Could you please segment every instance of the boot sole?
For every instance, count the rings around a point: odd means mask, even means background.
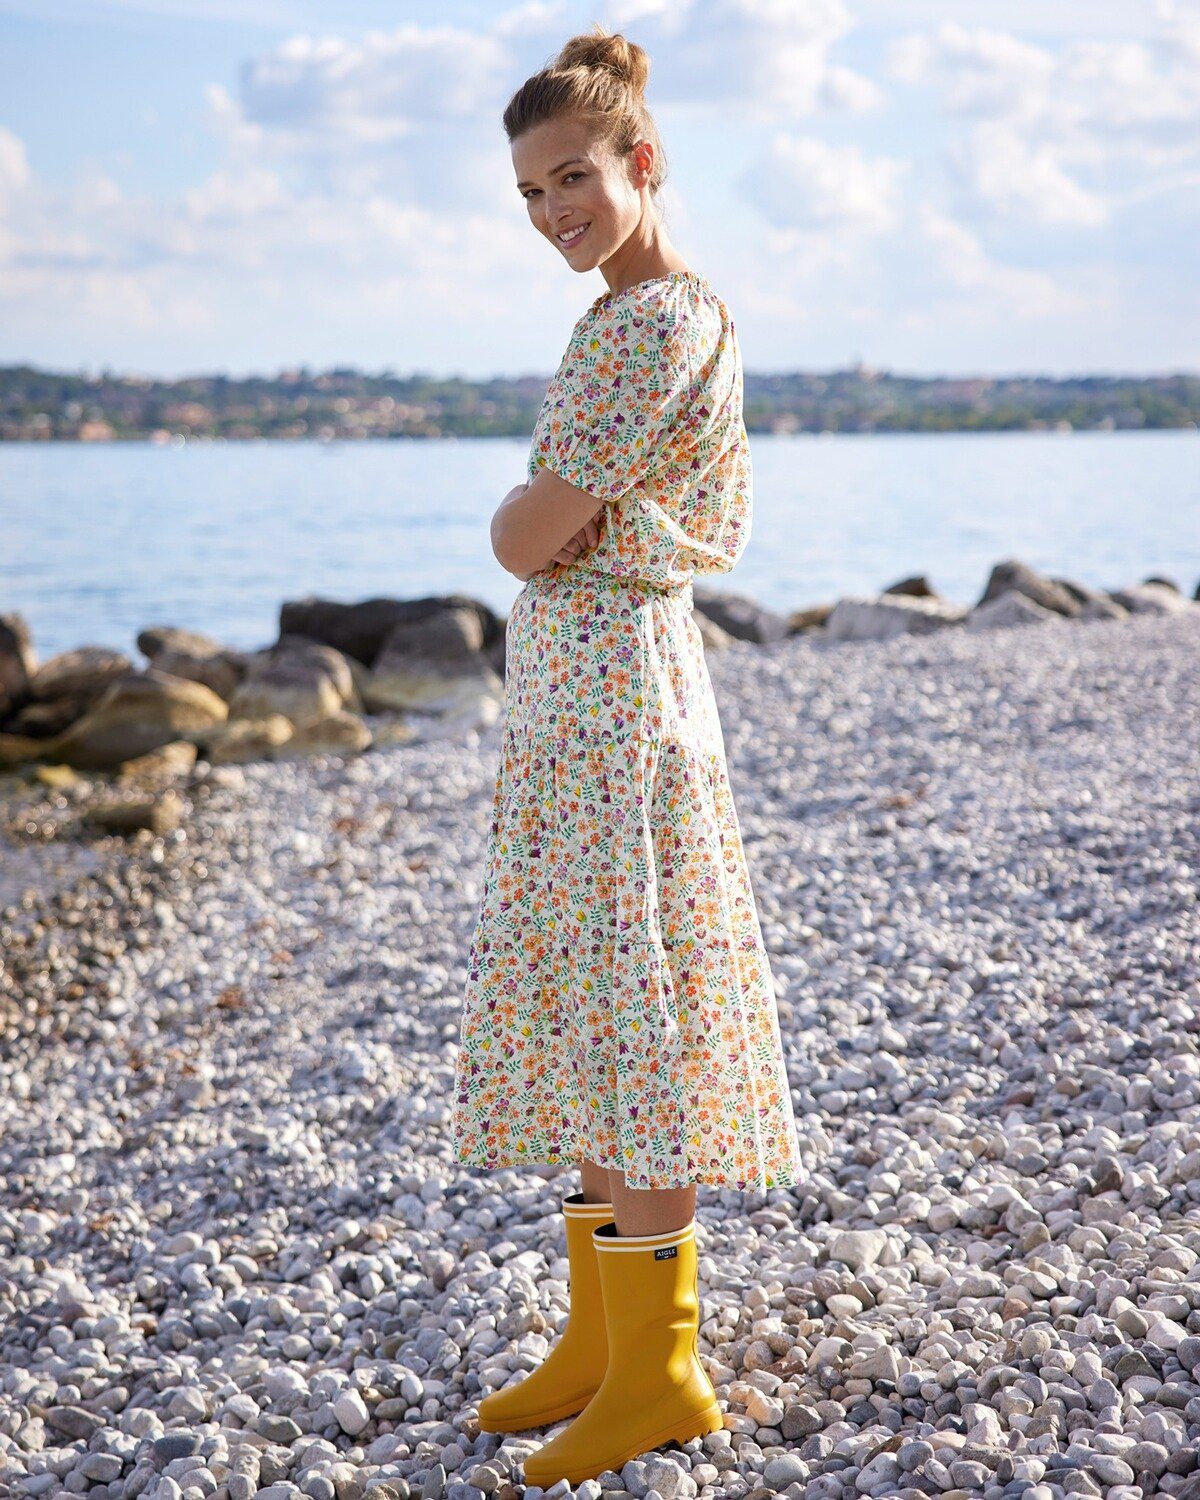
[[[586,1395],[527,1416],[495,1419],[491,1424],[481,1419],[479,1423],[481,1431],[496,1433],[521,1432],[530,1428],[548,1425],[565,1417],[579,1414],[595,1395],[595,1390]]]
[[[526,1466],[524,1470],[526,1481],[547,1489],[564,1477],[572,1487],[608,1469],[619,1471],[625,1463],[672,1441],[682,1444],[691,1439],[723,1429],[723,1414],[719,1405],[714,1404],[701,1412],[677,1421],[657,1433],[642,1439],[622,1453],[608,1460],[598,1472],[591,1466],[563,1473],[556,1472],[553,1480],[548,1476],[538,1478],[530,1474]]]

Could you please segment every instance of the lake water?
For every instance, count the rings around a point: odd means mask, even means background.
[[[18,611],[29,621],[40,660],[77,644],[103,644],[136,653],[135,635],[148,625],[175,625],[209,633],[236,647],[253,648],[275,639],[280,602],[313,594],[347,601],[464,591],[505,614],[521,585],[492,558],[487,525],[503,493],[524,478],[528,444],[519,440],[389,442],[0,444],[0,613]],[[1190,431],[1140,432],[751,437],[756,502],[751,540],[735,572],[710,582],[784,610],[880,589],[909,573],[924,572],[938,591],[962,604],[975,602],[994,563],[1008,555],[1093,586],[1112,589],[1163,572],[1191,594],[1200,575],[1200,436]]]

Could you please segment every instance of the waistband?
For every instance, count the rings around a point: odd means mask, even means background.
[[[649,581],[636,575],[616,574],[578,562],[533,575],[525,584],[526,589],[536,585],[538,591],[548,590],[597,589],[628,590],[652,596],[681,600],[691,608],[694,602],[693,583],[690,578],[683,584],[666,585]]]

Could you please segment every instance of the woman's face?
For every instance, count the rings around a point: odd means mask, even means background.
[[[621,247],[637,227],[643,212],[642,194],[635,175],[649,178],[649,154],[643,171],[637,151],[623,158],[615,157],[583,120],[559,119],[534,126],[510,143],[519,192],[525,199],[530,220],[575,271],[582,272],[597,268]]]

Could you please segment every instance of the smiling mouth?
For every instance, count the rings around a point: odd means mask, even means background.
[[[575,226],[572,230],[555,236],[558,241],[565,248],[569,248],[578,242],[582,237],[590,223],[580,226]]]

